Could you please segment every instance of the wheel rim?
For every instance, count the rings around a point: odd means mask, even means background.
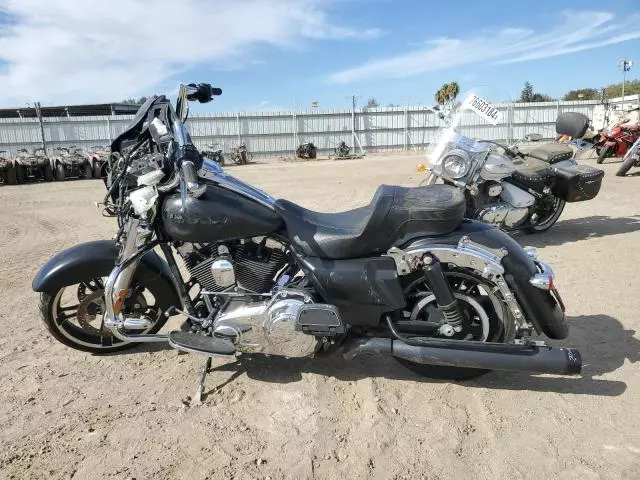
[[[547,215],[545,216],[534,225],[534,228],[544,229],[551,224],[555,223],[559,217],[561,213],[561,208],[564,204],[563,200],[559,198],[554,196],[553,199],[553,203],[546,209]]]
[[[95,278],[73,286],[64,287],[59,290],[53,300],[51,308],[52,324],[60,334],[75,343],[83,346],[100,349],[107,349],[125,343],[112,337],[109,331],[103,328],[102,317],[104,310],[104,278]],[[132,331],[132,333],[146,333],[150,331],[159,319],[162,312],[155,302],[155,298],[145,289],[138,287],[133,287],[125,302],[125,313],[134,317],[144,316],[153,321],[151,326],[143,330]],[[111,341],[104,342],[104,338]],[[153,304],[149,301],[153,298]]]
[[[450,337],[442,335],[436,330],[435,338],[443,338],[452,340],[499,341],[504,331],[504,315],[503,304],[496,294],[493,288],[476,277],[459,272],[444,272],[453,293],[457,300],[463,314],[462,331]],[[438,322],[443,322],[435,301],[435,297],[429,289],[424,278],[420,278],[409,285],[405,290],[405,297],[408,301],[409,308],[405,312],[411,320],[426,320],[435,317]],[[497,318],[492,318],[493,314]]]

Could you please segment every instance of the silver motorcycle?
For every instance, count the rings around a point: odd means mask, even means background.
[[[431,186],[439,180],[446,184],[453,185],[464,191],[466,199],[466,216],[509,230],[520,229],[530,233],[546,231],[554,225],[562,213],[566,203],[590,200],[597,196],[605,172],[585,165],[578,165],[574,158],[574,152],[569,146],[554,143],[538,146],[527,152],[521,152],[517,145],[506,146],[505,124],[501,111],[473,91],[460,103],[446,114],[436,107],[431,109],[445,125],[436,132],[434,141],[430,143],[427,154],[430,165],[425,169],[430,173],[424,183]],[[590,120],[582,114],[571,112],[558,116],[556,123],[556,133],[582,139],[588,129]],[[474,139],[463,131],[470,126],[480,129],[493,139]],[[530,134],[524,139],[532,142],[541,140],[542,135]],[[463,119],[466,126],[461,126]]]

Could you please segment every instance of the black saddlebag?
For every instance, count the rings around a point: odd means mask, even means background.
[[[551,180],[553,176],[553,172],[548,163],[531,157],[527,157],[523,159],[514,159],[512,163],[515,167],[516,171],[512,173],[513,180],[518,184],[526,188],[529,188],[538,192],[542,192],[545,187],[551,184]]]
[[[555,177],[552,189],[552,193],[568,202],[574,202],[590,200],[594,198],[598,193],[601,187],[604,171],[585,165],[578,165],[569,167],[557,167],[555,170]]]

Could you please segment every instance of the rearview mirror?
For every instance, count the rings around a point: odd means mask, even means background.
[[[530,133],[525,136],[525,141],[533,142],[537,142],[543,139],[543,137],[541,134],[535,133]]]
[[[214,95],[215,96],[221,95],[222,91],[220,88],[213,88],[210,84],[202,83],[196,84],[190,84],[186,85],[187,93],[187,99],[190,101],[194,101],[196,100],[201,103],[206,103],[211,101]]]

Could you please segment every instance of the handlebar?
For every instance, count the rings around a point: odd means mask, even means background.
[[[178,148],[176,159],[176,167],[179,171],[179,175],[181,179],[181,183],[184,182],[184,189],[183,194],[187,194],[193,198],[199,198],[206,190],[206,185],[199,184],[196,164],[200,163],[200,155],[196,147],[192,144],[191,139],[183,123],[183,118],[188,101],[197,101],[201,103],[206,103],[212,100],[213,96],[218,96],[222,94],[222,90],[205,83],[195,84],[181,85],[172,122],[173,132]],[[183,204],[185,199],[183,195]]]

